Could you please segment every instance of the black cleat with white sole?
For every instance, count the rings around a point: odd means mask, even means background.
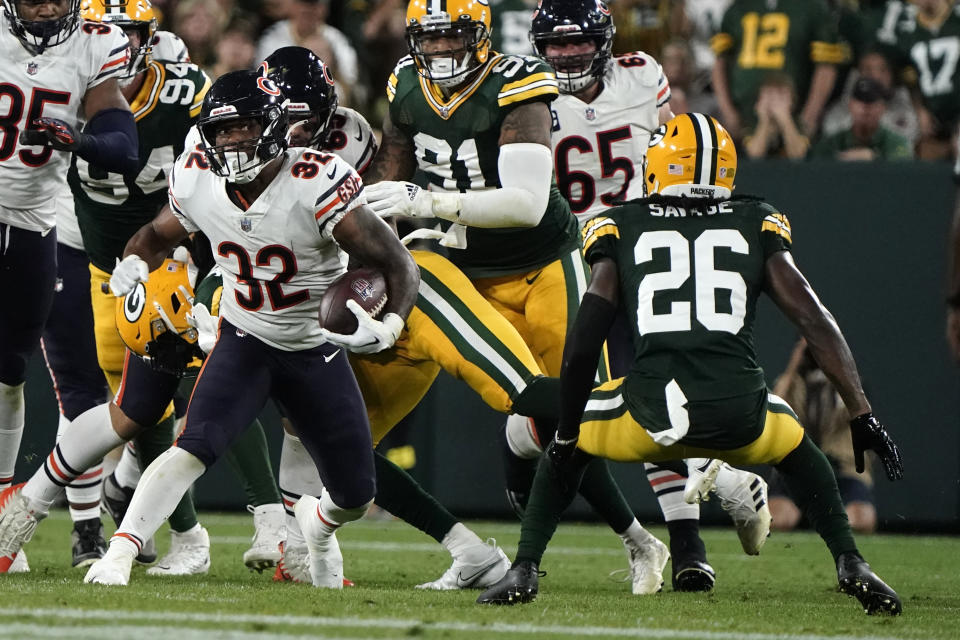
[[[896,592],[872,571],[869,565],[856,552],[849,552],[840,555],[837,560],[838,582],[840,591],[856,598],[862,605],[866,614],[871,615],[879,614],[900,615],[902,611],[902,604]]]
[[[538,578],[546,573],[538,571],[538,566],[531,561],[522,561],[512,566],[503,578],[481,594],[476,601],[479,604],[511,605],[528,603],[534,601],[538,593]]]
[[[705,561],[689,558],[687,559],[674,560],[672,574],[672,585],[674,591],[683,592],[706,592],[712,590],[716,579],[714,569]]]

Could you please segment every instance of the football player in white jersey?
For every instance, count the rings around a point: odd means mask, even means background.
[[[0,290],[17,304],[0,306],[0,491],[10,486],[23,428],[23,386],[27,362],[40,340],[41,332],[53,300],[56,263],[55,201],[65,177],[70,150],[120,172],[136,170],[137,141],[132,114],[117,85],[116,74],[121,71],[129,56],[127,39],[119,29],[84,23],[79,17],[79,0],[53,0],[46,2],[3,0],[0,21],[0,94],[7,104],[0,153]],[[88,121],[84,133],[79,133],[81,121]]]
[[[651,133],[672,117],[669,82],[655,58],[641,51],[614,56],[611,52],[615,28],[609,11],[603,0],[543,0],[533,15],[530,37],[538,54],[555,68],[561,95],[551,106],[553,120],[552,139],[558,187],[570,204],[581,226],[590,218],[624,200],[644,196],[644,161]],[[756,554],[769,533],[770,517],[766,502],[766,483],[758,476],[714,461],[699,459],[681,463],[645,463],[647,474],[670,531],[674,589],[689,591],[711,589],[715,573],[706,560],[705,548],[698,535],[699,507],[695,502],[714,485],[725,509],[730,510],[747,553]],[[612,377],[622,376],[630,366],[620,355],[630,356],[633,350],[610,348],[608,356]],[[616,325],[609,342],[615,345],[629,340],[628,328]]]
[[[191,231],[204,231],[224,276],[218,340],[208,356],[193,392],[184,430],[176,444],[148,467],[106,555],[91,567],[85,581],[104,584],[127,584],[132,562],[144,540],[152,535],[187,489],[257,415],[269,397],[280,404],[319,468],[325,489],[320,499],[303,495],[294,508],[309,549],[313,585],[330,588],[342,588],[342,557],[333,534],[340,525],[362,516],[375,495],[372,444],[363,399],[343,351],[375,353],[393,346],[416,299],[419,277],[415,263],[389,228],[366,206],[362,183],[357,173],[336,155],[300,148],[286,149],[288,122],[280,89],[268,78],[254,71],[236,71],[221,76],[208,93],[200,118],[201,150],[186,151],[177,161],[170,179],[170,206],[132,238],[110,282],[114,293],[125,294],[146,278],[147,266],[157,267],[168,251]],[[372,318],[355,305],[359,328],[351,335],[329,334],[317,322],[320,299],[327,286],[343,272],[338,245],[366,264],[383,271],[390,293],[382,321]]]

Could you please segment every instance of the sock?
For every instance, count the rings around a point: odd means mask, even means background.
[[[580,493],[608,525],[616,532],[625,531],[636,518],[610,473],[606,460],[598,458],[592,458],[586,467],[579,489]]]
[[[255,507],[266,504],[281,503],[281,497],[269,458],[269,451],[263,427],[259,420],[255,421],[237,437],[226,452],[226,458],[245,491],[248,503]]]
[[[313,459],[297,437],[285,431],[282,445],[279,475],[279,486],[286,515],[287,537],[288,545],[295,546],[305,544],[303,536],[293,510],[294,505],[302,495],[322,496],[323,492],[323,485]]]
[[[474,532],[461,523],[457,522],[441,540],[441,543],[450,553],[453,558],[461,557],[466,550],[483,542]]]
[[[857,548],[845,509],[843,505],[833,470],[827,458],[808,436],[804,435],[800,444],[775,467],[780,474],[796,504],[806,516],[811,525],[825,541],[835,560],[844,552],[857,552]]]
[[[23,495],[42,503],[50,504],[69,483],[82,474],[83,470],[99,462],[106,453],[125,441],[113,430],[109,412],[109,402],[88,410],[73,420],[42,465],[29,480],[23,490]]]
[[[674,568],[681,559],[689,559],[707,562],[705,545],[699,535],[699,519],[679,519],[666,522],[670,540],[670,552],[674,559]]]
[[[86,469],[83,474],[74,479],[66,488],[66,494],[70,515],[73,522],[100,518],[100,500],[103,476],[102,477],[102,460]],[[60,413],[59,418],[57,436],[58,442],[70,424],[70,420]]]
[[[575,453],[563,471],[558,471],[546,458],[542,458],[535,475],[529,501],[522,522],[520,539],[514,565],[524,561],[529,561],[539,565],[547,545],[555,531],[562,513],[575,497],[586,465],[594,458]]]
[[[678,473],[672,468],[667,468],[664,464],[645,463],[644,466],[648,481],[654,492],[666,522],[683,519],[699,519],[700,509],[698,504],[687,504],[683,497],[683,493],[687,479],[685,474]]]
[[[633,543],[639,543],[653,536],[643,527],[635,517],[628,528],[622,531],[617,533],[625,545]]]
[[[141,474],[159,456],[170,448],[175,439],[175,417],[170,416],[153,427],[142,431],[135,439]],[[189,487],[183,494],[182,498],[169,515],[169,523],[171,530],[182,533],[194,528],[198,523],[190,489]]]
[[[530,432],[528,438],[522,439],[517,437],[511,438],[507,431],[513,426],[510,421],[516,416],[510,416],[500,436],[501,446],[501,456],[504,466],[507,499],[518,518],[522,519],[539,459],[539,453],[535,456],[522,457],[523,453],[515,450],[523,443],[530,449],[540,444],[536,440],[536,431]],[[526,429],[525,425],[521,428]]]
[[[140,469],[135,442],[131,439],[123,449],[120,459],[113,473],[115,479],[120,487],[124,488],[135,489],[140,478]]]
[[[457,519],[432,496],[428,493],[408,474],[381,454],[375,450],[374,454],[376,477],[376,501],[377,505],[427,534],[442,544],[444,539],[457,523]]]
[[[0,383],[0,491],[12,485],[16,460],[18,456],[24,425],[24,412],[23,383],[13,386]]]
[[[178,503],[192,485],[194,481],[204,473],[205,467],[201,461],[190,453],[176,447],[171,447],[153,461],[143,472],[141,480],[133,497],[123,521],[114,536],[128,539],[137,546],[137,553],[142,549],[143,543],[151,538],[164,521],[171,515]],[[192,526],[182,531],[188,531]]]

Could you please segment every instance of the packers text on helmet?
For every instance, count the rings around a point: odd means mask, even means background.
[[[726,199],[732,194],[737,166],[737,152],[731,136],[717,120],[710,116],[698,113],[686,113],[675,116],[652,133],[645,161],[644,183],[646,195],[658,193],[664,195]]]

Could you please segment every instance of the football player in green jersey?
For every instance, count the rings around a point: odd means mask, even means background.
[[[369,205],[380,214],[438,219],[444,230],[441,244],[449,248],[450,262],[469,278],[469,285],[511,322],[528,346],[543,374],[558,375],[564,339],[586,284],[586,270],[579,251],[576,220],[553,180],[550,103],[559,93],[554,71],[539,58],[498,53],[489,49],[491,10],[484,0],[411,0],[407,12],[407,36],[411,55],[400,60],[388,82],[389,113],[385,119],[380,150],[364,177]],[[635,593],[656,591],[666,552],[639,525],[604,464],[594,464],[582,489],[583,495],[621,537],[631,554],[631,565],[648,563],[651,568],[636,570],[649,575],[653,586],[634,582]],[[504,445],[510,468],[508,492],[523,504],[534,469]],[[427,179],[428,190],[408,182],[418,168]],[[650,553],[630,547],[650,546]]]
[[[539,562],[564,507],[572,500],[583,464],[594,455],[627,462],[694,457],[720,458],[734,464],[774,464],[835,559],[840,589],[858,599],[867,613],[901,613],[901,603],[896,593],[873,573],[858,551],[829,461],[804,432],[790,406],[767,390],[753,343],[754,306],[765,291],[804,335],[816,360],[841,394],[848,411],[857,469],[862,472],[864,451],[877,453],[891,481],[903,476],[899,450],[871,410],[849,348],[836,323],[792,260],[790,222],[774,207],[756,198],[731,198],[737,164],[733,138],[713,117],[682,113],[655,132],[648,151],[645,182],[653,197],[628,203],[590,221],[583,230],[585,256],[591,265],[591,282],[564,350],[560,424],[539,468],[525,515],[516,560],[506,577],[479,597],[479,603],[511,604],[531,601],[537,595]],[[593,374],[602,344],[620,303],[628,310],[635,348],[634,364],[626,377],[593,387]]]
[[[799,120],[807,137],[814,134],[824,107],[836,80],[836,65],[845,62],[847,55],[845,47],[839,42],[838,19],[831,12],[825,0],[780,0],[771,3],[766,0],[735,0],[723,16],[720,30],[711,40],[711,46],[717,56],[712,75],[716,95],[723,118],[732,134],[739,140],[743,132],[740,128],[751,129],[756,125],[755,105],[760,87],[771,73],[779,72],[795,79]]]

